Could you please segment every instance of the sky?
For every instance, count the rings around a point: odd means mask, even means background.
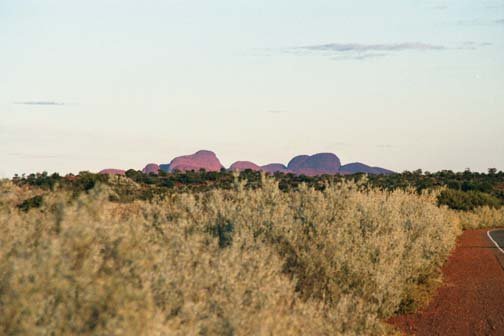
[[[484,171],[491,167],[504,170],[504,0],[460,0],[432,1],[406,0],[309,0],[210,0],[206,1],[184,0],[0,0],[0,177],[43,171],[65,173],[107,168],[142,169],[148,162],[167,163],[175,156],[189,154],[201,149],[213,150],[226,167],[236,160],[248,160],[261,164],[276,162],[286,163],[295,155],[322,152],[335,152],[343,163],[358,161],[399,171],[421,169],[434,172],[441,169]]]

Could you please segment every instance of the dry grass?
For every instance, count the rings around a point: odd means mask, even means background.
[[[499,209],[494,208],[486,206],[477,208],[472,211],[463,212],[459,212],[460,221],[463,229],[480,229],[491,228],[504,227],[504,207]]]
[[[303,188],[298,192],[282,193],[274,181],[264,178],[262,189],[246,191],[241,183],[232,191],[214,191],[203,194],[178,194],[164,200],[123,204],[108,202],[111,190],[100,186],[77,199],[61,191],[45,195],[43,207],[25,213],[15,208],[18,203],[34,195],[34,191],[20,189],[6,180],[0,185],[0,335],[274,335],[374,335],[392,333],[381,321],[398,311],[409,310],[424,302],[440,279],[439,269],[454,246],[459,230],[458,217],[451,211],[436,206],[436,194],[418,195],[412,191],[365,191],[351,183],[329,186],[322,192]]]

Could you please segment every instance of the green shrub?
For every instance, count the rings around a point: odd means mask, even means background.
[[[486,206],[497,208],[502,207],[502,201],[499,199],[489,194],[477,191],[468,191],[466,192],[457,190],[447,189],[441,192],[438,198],[438,203],[441,205],[446,205],[450,208],[456,210],[463,210],[465,211],[472,210],[479,207]]]
[[[18,206],[19,209],[25,212],[28,212],[30,209],[35,208],[39,208],[42,206],[43,202],[43,197],[39,195],[38,195],[36,196],[35,196],[25,200],[20,204]]]

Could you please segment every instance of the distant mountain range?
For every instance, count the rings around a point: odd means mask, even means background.
[[[299,155],[290,160],[287,166],[280,163],[273,163],[261,166],[249,161],[238,161],[233,164],[227,169],[231,171],[242,171],[248,169],[256,171],[263,171],[272,174],[276,172],[291,173],[298,175],[314,176],[326,174],[341,174],[345,175],[358,173],[377,174],[392,174],[396,173],[390,170],[378,167],[374,167],[358,162],[342,165],[338,156],[332,153],[319,153],[312,155]],[[190,155],[181,156],[174,158],[169,164],[162,164],[150,163],[145,166],[142,171],[147,174],[152,173],[157,173],[161,170],[166,172],[179,171],[187,171],[203,169],[207,171],[219,171],[225,167],[222,165],[214,152],[206,150],[202,150]],[[105,174],[124,175],[126,170],[116,169],[103,169],[99,174]]]

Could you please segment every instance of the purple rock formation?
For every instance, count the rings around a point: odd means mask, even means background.
[[[158,174],[159,170],[160,170],[160,166],[159,165],[154,163],[150,163],[145,166],[142,171],[145,174],[149,174],[151,173]]]
[[[248,169],[250,169],[254,171],[261,171],[262,169],[261,167],[252,162],[248,161],[237,161],[230,166],[229,170],[234,171],[242,171]]]
[[[106,175],[104,174],[111,175],[125,175],[125,170],[117,169],[104,169],[100,171],[99,174],[101,174]]]
[[[201,150],[191,155],[181,156],[176,158],[171,161],[170,166],[170,171],[176,170],[183,171],[188,171],[193,170],[197,171],[201,169],[205,169],[207,171],[219,171],[223,167],[217,157],[213,152],[205,150]]]
[[[301,165],[311,156],[305,155],[299,155],[290,160],[287,166],[288,169],[293,170],[294,170],[301,167]]]
[[[365,173],[370,174],[378,175],[383,174],[383,175],[392,174],[396,174],[393,171],[378,167],[372,167],[365,164],[359,162],[355,162],[355,163],[346,164],[341,167],[341,172],[345,174]]]
[[[273,174],[276,172],[288,173],[290,172],[285,165],[278,163],[273,163],[271,164],[265,165],[261,167],[262,170],[268,173]]]
[[[359,162],[352,163],[342,166],[339,158],[334,153],[319,153],[311,156],[307,155],[296,156],[289,162],[287,168],[284,164],[276,163],[269,164],[261,167],[250,161],[238,161],[232,164],[229,170],[235,170],[242,171],[248,169],[256,171],[263,171],[272,174],[276,172],[291,173],[301,175],[314,176],[326,174],[338,174],[347,175],[357,173],[380,174],[395,174],[393,171],[378,167],[372,167]],[[207,171],[220,171],[223,167],[215,153],[205,150],[201,150],[194,154],[177,157],[172,160],[170,164],[163,164],[159,165],[152,163],[147,165],[142,171],[147,174],[152,173],[157,173],[161,170],[167,172],[177,170],[184,171],[205,169]],[[126,171],[117,169],[104,169],[99,174],[105,174],[124,175]]]
[[[304,155],[295,157],[289,162],[288,169],[292,170],[295,174],[301,174],[309,176],[313,176],[325,174],[335,174],[339,173],[341,165],[340,159],[336,155],[332,153],[320,153],[310,156]]]

